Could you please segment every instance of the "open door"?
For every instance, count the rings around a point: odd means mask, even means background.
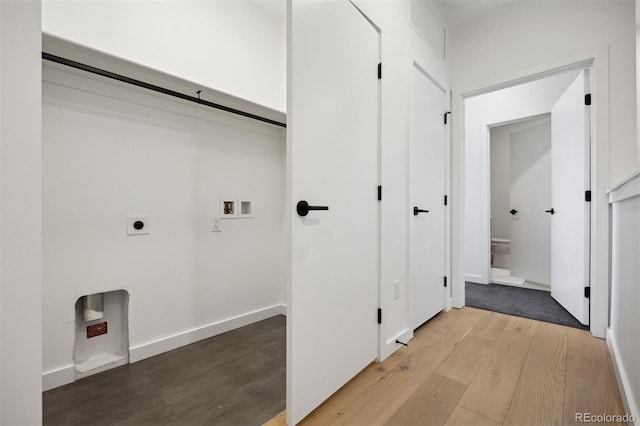
[[[287,156],[289,164],[291,231],[291,262],[287,326],[287,419],[290,426],[297,423],[377,357],[378,339],[377,311],[379,298],[378,263],[378,165],[379,91],[378,87],[379,33],[350,1],[294,1],[289,1],[289,86]],[[304,202],[321,209],[306,211]]]
[[[446,191],[446,145],[444,117],[446,101],[446,91],[441,87],[420,67],[415,62],[411,70],[410,117],[410,231],[409,265],[412,314],[412,324],[414,329],[444,309],[445,245],[446,220],[444,198]]]
[[[584,293],[589,284],[590,204],[586,202],[585,193],[590,187],[590,107],[586,106],[585,97],[589,90],[588,70],[583,70],[559,99],[552,108],[552,138],[551,151],[552,173],[552,204],[549,208],[551,216],[551,296],[584,325],[589,325],[589,300]]]
[[[550,215],[544,212],[551,205],[551,123],[549,119],[511,133],[509,153],[510,161],[510,192],[509,196],[511,209],[510,214],[510,276],[521,278],[532,283],[550,286]]]

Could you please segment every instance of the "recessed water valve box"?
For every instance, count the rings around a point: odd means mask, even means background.
[[[224,197],[219,199],[220,207],[220,217],[223,219],[236,218],[238,217],[237,204],[237,199],[234,197]]]
[[[127,235],[145,235],[150,233],[150,219],[149,215],[128,215],[127,218]]]

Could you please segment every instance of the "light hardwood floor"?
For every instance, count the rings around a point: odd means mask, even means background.
[[[383,362],[371,364],[302,421],[302,425],[482,425],[576,425],[575,413],[608,414],[624,414],[605,340],[595,338],[586,331],[467,307],[440,314],[416,330],[414,339]],[[265,426],[286,425],[285,412],[268,421]]]

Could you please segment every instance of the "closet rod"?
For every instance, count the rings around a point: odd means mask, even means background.
[[[281,122],[222,105],[208,101],[158,86],[128,77],[68,59],[44,52],[42,52],[42,58],[46,60],[81,70],[129,84],[171,96],[203,105],[231,113],[263,122],[282,127],[286,127],[286,124]]]

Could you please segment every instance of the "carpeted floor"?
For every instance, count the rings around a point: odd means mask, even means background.
[[[589,326],[584,326],[578,321],[557,302],[551,297],[550,292],[509,286],[493,284],[486,285],[466,282],[466,305],[472,307],[543,321],[588,330]]]

